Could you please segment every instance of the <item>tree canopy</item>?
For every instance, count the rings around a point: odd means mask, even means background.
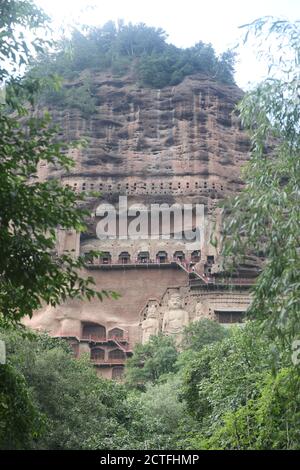
[[[40,54],[31,71],[33,75],[57,74],[69,79],[73,78],[79,73],[87,69],[95,71],[110,70],[114,73],[121,76],[130,72],[141,86],[147,86],[159,88],[180,83],[186,76],[197,72],[201,72],[219,81],[230,84],[234,83],[234,69],[235,53],[231,51],[226,51],[218,57],[211,44],[206,44],[200,41],[195,46],[183,49],[166,42],[167,34],[160,28],[149,27],[143,23],[133,24],[120,21],[116,24],[111,21],[100,27],[89,27],[84,31],[74,30],[70,39],[63,39],[57,45],[56,51],[49,54]],[[50,95],[43,95],[49,100]]]
[[[258,41],[258,51],[269,55],[269,76],[246,94],[238,106],[242,124],[250,134],[252,149],[249,161],[244,170],[243,177],[246,186],[233,200],[229,201],[230,214],[225,223],[225,245],[224,254],[241,258],[251,250],[255,252],[263,251],[266,259],[263,269],[255,285],[253,299],[249,313],[251,317],[261,321],[272,338],[280,337],[291,348],[292,342],[300,335],[300,239],[299,235],[300,217],[299,207],[300,169],[299,153],[300,149],[300,120],[299,83],[300,24],[266,17],[259,20],[248,26],[246,40],[253,34]]]
[[[124,384],[101,378],[97,375],[86,354],[75,360],[66,341],[40,334],[24,335],[24,332],[9,330],[0,331],[0,339],[4,339],[7,345],[7,364],[0,367],[0,448],[23,449],[241,449],[298,449],[300,444],[299,425],[300,412],[299,375],[291,364],[288,350],[274,366],[273,352],[270,344],[258,323],[252,321],[243,326],[233,327],[228,330],[225,338],[210,335],[211,341],[203,345],[202,337],[208,329],[205,324],[203,335],[199,334],[203,323],[196,324],[193,347],[174,353],[169,337],[157,336],[148,347],[136,345],[136,361],[129,363]],[[158,355],[154,354],[154,344]]]
[[[143,389],[146,383],[156,383],[162,375],[175,371],[175,365],[178,353],[175,345],[174,338],[160,334],[151,336],[150,341],[143,345],[139,343],[135,349],[133,357],[127,360],[126,381],[129,386],[137,387]]]

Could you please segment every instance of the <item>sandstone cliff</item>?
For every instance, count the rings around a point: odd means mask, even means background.
[[[202,316],[223,319],[241,318],[249,303],[249,294],[237,288],[225,291],[223,286],[207,285],[206,280],[220,269],[217,249],[209,243],[212,231],[220,237],[220,213],[217,205],[219,200],[238,191],[242,184],[240,177],[241,168],[248,158],[250,143],[246,133],[242,130],[234,107],[244,93],[237,87],[218,83],[200,74],[187,77],[179,85],[158,90],[138,87],[132,77],[115,77],[108,73],[94,73],[91,86],[97,111],[86,117],[77,109],[50,109],[54,119],[61,127],[61,136],[67,140],[87,139],[88,143],[85,148],[71,152],[75,162],[74,168],[67,174],[52,166],[40,166],[39,178],[58,178],[78,192],[94,190],[102,192],[102,201],[117,205],[119,195],[128,195],[129,203],[142,202],[147,208],[153,203],[196,203],[205,205],[205,238],[201,250],[189,248],[185,240],[168,239],[148,240],[99,240],[95,235],[96,216],[91,217],[86,234],[58,233],[59,252],[74,249],[76,254],[85,253],[94,248],[105,252],[105,257],[86,267],[86,275],[93,275],[98,288],[114,289],[123,296],[120,300],[105,299],[102,303],[95,300],[88,302],[68,302],[56,309],[45,308],[26,323],[33,328],[47,330],[52,334],[69,338],[77,355],[87,351],[105,376],[110,377],[121,372],[126,357],[131,354],[133,345],[142,339],[142,324],[147,318],[147,310],[152,301],[157,306],[168,304],[169,292],[177,291],[191,321]],[[203,275],[199,275],[196,285],[191,282],[190,261],[196,263]],[[87,201],[92,213],[99,203],[99,199],[91,197]],[[67,85],[77,88],[84,80],[84,74]],[[98,339],[89,342],[87,331],[94,331]],[[162,323],[162,317],[158,316],[156,322]]]
[[[54,120],[60,124],[64,138],[71,140],[81,138],[88,138],[88,148],[72,152],[77,166],[68,174],[62,174],[56,168],[40,168],[40,176],[60,176],[63,181],[79,191],[92,189],[100,190],[108,196],[117,193],[139,196],[139,200],[166,199],[196,198],[207,203],[236,191],[240,186],[240,169],[247,158],[249,147],[249,141],[246,134],[241,130],[234,108],[238,101],[242,96],[242,92],[238,87],[221,84],[198,74],[186,78],[179,85],[158,90],[138,87],[133,79],[129,76],[117,78],[108,73],[95,73],[92,77],[92,88],[98,111],[85,118],[80,111],[75,109],[66,109],[62,111],[51,109]],[[82,83],[83,77],[68,85],[76,87]]]

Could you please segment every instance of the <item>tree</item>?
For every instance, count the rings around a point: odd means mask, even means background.
[[[142,23],[134,25],[130,22],[128,25],[122,24],[119,27],[117,38],[117,52],[121,55],[125,55],[133,57],[137,57],[146,54],[150,55],[154,53],[162,52],[165,48],[166,33],[160,28],[149,27]]]
[[[291,368],[283,368],[275,377],[271,374],[267,374],[261,385],[257,399],[251,399],[243,406],[234,411],[227,412],[223,418],[223,425],[216,429],[212,436],[206,439],[200,439],[197,443],[197,437],[193,443],[197,448],[212,449],[258,450],[273,449],[299,449],[300,437],[299,427],[300,411],[300,406],[299,393],[295,394],[295,390],[300,390],[299,375]]]
[[[288,350],[279,360],[274,362],[273,350],[258,322],[248,322],[245,327],[233,329],[229,337],[220,342],[216,342],[204,347],[200,352],[191,356],[190,361],[185,360],[181,372],[182,384],[179,396],[187,405],[187,409],[199,424],[185,437],[185,449],[276,449],[299,448],[299,389],[299,376],[296,369],[288,365],[290,360]]]
[[[214,342],[223,340],[227,335],[228,337],[227,331],[223,326],[216,322],[208,319],[203,319],[198,321],[190,323],[189,325],[185,327],[183,334],[183,338],[182,345],[184,349],[191,349],[195,351],[200,351],[205,345],[210,344]]]
[[[83,220],[88,213],[78,207],[78,197],[71,189],[62,187],[58,180],[54,180],[41,182],[37,180],[38,167],[42,162],[59,166],[66,170],[73,165],[73,161],[66,154],[69,145],[57,141],[56,128],[50,125],[49,115],[39,119],[30,117],[30,102],[33,103],[35,89],[39,89],[41,82],[38,78],[22,77],[18,66],[27,64],[31,57],[31,47],[40,52],[45,45],[37,38],[32,41],[31,45],[27,43],[22,32],[22,27],[35,30],[45,25],[46,19],[42,12],[29,1],[12,1],[0,3],[1,30],[0,51],[2,61],[0,68],[0,80],[6,80],[6,102],[0,105],[0,241],[1,249],[0,272],[0,320],[3,324],[18,323],[24,315],[30,315],[45,302],[54,306],[68,297],[89,298],[96,296],[100,299],[110,293],[95,291],[93,278],[80,276],[79,270],[84,264],[83,259],[75,259],[72,254],[60,256],[55,254],[56,230],[58,226],[67,229],[84,230]],[[7,114],[10,109],[15,114]],[[25,95],[29,101],[24,101]]]
[[[7,364],[0,366],[0,449],[4,450],[13,449],[25,449],[31,447],[34,440],[38,438],[42,433],[44,421],[43,415],[39,411],[34,403],[31,391],[28,388],[24,376],[13,367]]]
[[[144,389],[147,382],[152,383],[156,383],[161,376],[176,371],[175,365],[178,354],[175,345],[174,339],[170,336],[160,335],[151,336],[149,341],[145,344],[136,344],[132,358],[128,359],[126,366],[126,382],[129,386]]]
[[[125,403],[126,395],[125,387],[119,383],[107,380],[98,376],[88,357],[75,359],[66,341],[43,334],[32,333],[30,337],[17,329],[0,331],[0,338],[6,340],[8,365],[0,367],[1,380],[0,385],[0,416],[5,418],[6,432],[3,427],[3,419],[0,425],[0,448],[13,448],[24,447],[38,449],[69,449],[114,448],[129,441],[127,426],[131,418],[131,413]],[[3,374],[10,379],[3,380]]]
[[[231,331],[230,336],[222,341],[212,343],[204,347],[196,354],[190,355],[190,361],[184,360],[182,398],[186,400],[190,411],[201,423],[206,422],[207,431],[211,432],[211,426],[215,426],[225,411],[234,409],[254,396],[259,383],[267,371],[271,369],[271,353],[265,337],[261,333],[257,324],[249,323],[243,328],[237,327]]]
[[[24,33],[24,29],[30,29],[33,33],[38,31],[41,27],[46,26],[47,16],[36,6],[29,0],[23,0],[19,1],[13,0],[9,0],[5,2],[3,0],[0,5],[0,27],[1,31],[0,42],[0,85],[3,80],[10,79],[12,74],[18,74],[20,66],[28,64],[29,60],[32,56],[32,49],[37,52],[42,50],[45,42],[37,36],[32,41],[25,40]]]
[[[252,148],[250,159],[244,171],[245,188],[230,204],[230,213],[225,224],[225,244],[224,255],[238,256],[250,252],[263,252],[266,257],[262,272],[258,278],[253,291],[253,300],[249,313],[250,317],[258,319],[263,325],[271,338],[280,337],[285,345],[290,345],[300,333],[300,241],[299,233],[300,219],[299,207],[300,167],[299,153],[300,149],[300,131],[299,127],[300,115],[299,86],[300,22],[292,23],[267,17],[256,21],[248,26],[248,31],[245,40],[249,40],[251,32],[260,40],[261,53],[268,51],[270,76],[245,95],[238,107],[243,126],[250,132]]]
[[[232,50],[228,50],[223,53],[220,56],[215,66],[215,71],[216,69],[215,75],[216,79],[228,84],[232,84],[234,81],[233,77],[234,77],[236,53]]]
[[[201,72],[216,80],[230,84],[234,84],[234,53],[227,51],[218,58],[211,44],[206,44],[200,41],[194,46],[186,49],[178,48],[166,42],[166,33],[160,28],[149,27],[143,23],[133,24],[126,24],[121,20],[117,25],[111,21],[100,27],[87,27],[83,30],[74,29],[70,39],[64,38],[58,42],[55,53],[39,54],[38,59],[32,62],[31,74],[35,76],[44,76],[50,73],[60,75],[70,80],[87,69],[92,70],[110,70],[116,75],[122,76],[129,72],[137,81],[142,86],[157,88],[179,84],[185,77],[194,73]],[[62,98],[62,93],[58,92],[55,98],[55,90],[49,94],[47,89],[42,91],[42,97],[49,104],[55,103]],[[63,105],[68,105],[67,101],[63,100]]]
[[[132,443],[136,446],[133,448],[148,449],[178,449],[181,436],[181,428],[184,423],[191,428],[193,421],[188,415],[185,403],[179,400],[180,380],[177,375],[170,374],[167,380],[162,383],[153,384],[147,383],[144,393],[136,393],[127,397],[127,404],[134,409],[134,419],[131,423],[130,429],[132,437]]]

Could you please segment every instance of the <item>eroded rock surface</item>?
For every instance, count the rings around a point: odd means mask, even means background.
[[[184,198],[202,200],[208,203],[208,210],[213,210],[213,200],[236,191],[240,186],[240,168],[247,158],[249,149],[249,139],[241,128],[234,110],[236,104],[242,96],[242,92],[238,87],[221,84],[208,79],[200,74],[188,77],[179,85],[158,90],[138,87],[132,78],[117,79],[106,73],[94,73],[92,86],[97,104],[97,112],[88,117],[83,117],[79,110],[73,109],[60,111],[51,109],[55,121],[61,124],[64,138],[72,139],[88,138],[88,148],[73,151],[76,166],[66,175],[52,168],[41,167],[41,176],[60,176],[64,182],[79,191],[91,189],[100,190],[112,199],[118,193],[138,196],[139,201],[172,201]]]
[[[152,333],[163,330],[172,332],[172,310],[170,316],[169,291],[184,292],[181,298],[184,303],[173,312],[177,330],[187,323],[203,317],[231,323],[235,317],[239,319],[250,303],[247,290],[228,290],[218,285],[212,285],[209,277],[221,271],[218,249],[210,244],[210,236],[220,239],[221,213],[216,207],[219,200],[236,193],[241,187],[240,171],[248,157],[250,143],[246,133],[242,130],[235,111],[235,106],[243,94],[238,87],[218,83],[200,74],[187,77],[179,85],[158,90],[138,87],[132,77],[117,78],[108,73],[93,73],[91,86],[97,106],[96,112],[89,116],[83,116],[79,110],[73,109],[64,110],[50,109],[55,121],[61,125],[63,138],[69,140],[88,139],[87,147],[71,151],[76,164],[68,174],[52,166],[40,166],[39,178],[58,178],[78,192],[94,190],[102,192],[102,200],[90,197],[87,204],[91,210],[91,218],[88,222],[88,231],[80,236],[70,231],[59,231],[58,236],[58,252],[74,250],[76,256],[97,248],[104,252],[103,257],[86,266],[86,275],[94,275],[97,287],[117,290],[122,296],[120,300],[112,300],[72,303],[68,302],[56,309],[46,307],[26,323],[37,329],[44,329],[55,335],[69,338],[76,354],[88,352],[102,374],[108,377],[119,377],[127,356],[131,354],[134,344],[139,341],[146,342]],[[113,239],[99,240],[96,235],[96,226],[99,221],[95,211],[100,201],[117,207],[119,195],[128,195],[128,204],[142,203],[149,209],[151,204],[197,203],[205,205],[205,225],[201,247],[191,248],[186,239],[125,240]],[[83,81],[83,77],[69,85],[76,87]],[[161,226],[160,235],[168,229]],[[190,269],[198,269],[200,275]]]

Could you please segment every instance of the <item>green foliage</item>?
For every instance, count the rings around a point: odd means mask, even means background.
[[[51,118],[47,115],[39,119],[29,117],[29,105],[25,97],[33,104],[35,91],[42,88],[41,80],[37,77],[28,76],[24,79],[18,76],[19,66],[31,59],[30,49],[34,46],[26,43],[22,34],[22,26],[34,30],[45,25],[46,17],[29,1],[19,1],[1,2],[0,8],[1,26],[0,52],[3,62],[0,69],[0,80],[6,78],[6,102],[0,105],[0,243],[1,249],[0,272],[0,322],[4,325],[10,323],[18,323],[25,314],[31,316],[33,311],[41,306],[43,302],[54,305],[68,297],[82,299],[96,297],[102,300],[102,295],[109,295],[108,292],[98,292],[94,290],[94,282],[92,278],[83,279],[79,274],[79,269],[85,264],[82,258],[75,260],[71,253],[59,257],[55,254],[56,238],[55,231],[56,227],[81,231],[84,227],[83,221],[87,212],[79,208],[77,195],[68,188],[63,188],[57,180],[38,181],[37,174],[41,164],[54,165],[67,171],[75,163],[66,155],[69,145],[57,141],[57,129],[51,125]],[[37,37],[34,41],[35,50],[41,51],[41,42]],[[15,113],[7,115],[8,108]],[[14,71],[14,76],[9,75]]]
[[[175,449],[179,448],[180,436],[181,430],[184,424],[190,428],[194,420],[187,415],[186,405],[179,398],[180,378],[174,374],[170,374],[166,382],[155,384],[148,383],[143,393],[128,396],[127,401],[135,411],[135,418],[131,425],[131,432],[135,447],[142,449]]]
[[[5,79],[11,78],[11,74],[16,74],[19,70],[20,66],[28,64],[32,56],[32,52],[43,52],[46,41],[42,40],[38,35],[31,40],[23,36],[26,29],[30,29],[34,33],[40,33],[42,27],[45,28],[47,19],[46,15],[35,5],[29,0],[9,0],[7,1],[1,1],[0,8],[0,29],[1,33],[0,38],[0,86]]]
[[[221,342],[213,343],[205,347],[196,355],[192,355],[190,363],[186,361],[183,373],[183,381],[182,396],[187,402],[190,412],[196,416],[198,420],[207,424],[207,429],[211,431],[212,427],[220,423],[219,419],[225,411],[235,409],[250,399],[256,396],[258,385],[266,373],[271,367],[271,355],[268,344],[256,324],[249,323],[243,328],[232,329],[229,337]]]
[[[43,427],[43,416],[39,412],[35,406],[30,391],[27,386],[23,375],[10,365],[0,365],[0,449],[23,449],[30,448],[34,442],[39,436]]]
[[[96,111],[96,102],[92,90],[89,73],[86,73],[81,76],[83,83],[72,86],[63,85],[58,88],[48,86],[40,91],[38,101],[40,106],[46,106],[50,103],[57,108],[68,109],[72,108],[79,109],[84,117],[88,117]]]
[[[201,41],[191,48],[181,49],[166,43],[166,33],[160,28],[153,28],[141,23],[135,25],[131,23],[127,25],[122,20],[116,25],[112,22],[106,23],[103,27],[93,28],[88,28],[85,34],[75,29],[70,40],[63,40],[58,44],[56,53],[39,56],[38,61],[33,62],[30,73],[39,76],[47,74],[60,75],[68,79],[72,79],[86,69],[95,71],[112,70],[114,74],[123,75],[133,70],[137,80],[141,86],[148,86],[156,88],[178,84],[188,75],[198,72],[202,72],[219,81],[231,84],[234,83],[234,59],[235,55],[232,51],[228,51],[217,57],[211,44],[205,44]],[[54,91],[50,94],[45,91],[42,96],[50,102],[62,99],[61,92]],[[63,96],[63,104],[67,102]]]
[[[116,448],[120,436],[120,442],[128,435],[126,427],[129,417],[125,402],[125,388],[121,385],[98,377],[88,358],[73,359],[70,349],[64,341],[51,338],[46,335],[33,335],[29,338],[25,335],[15,331],[3,331],[0,337],[6,341],[8,362],[7,367],[13,377],[7,384],[0,382],[10,401],[3,401],[1,392],[1,403],[7,404],[9,412],[7,419],[12,416],[11,423],[11,434],[1,433],[0,447],[7,448],[8,442],[12,442],[11,447],[16,448],[21,445],[31,429],[35,425],[36,415],[44,418],[44,430],[26,445],[31,448],[44,449],[89,449],[97,442],[98,448]],[[15,383],[15,377],[22,377],[22,380]],[[0,365],[1,374],[6,371]],[[19,415],[24,412],[24,416]]]
[[[168,374],[164,373],[158,376],[142,372],[150,355],[146,345],[135,348],[139,355],[133,357],[127,371],[130,384],[143,391],[128,395],[126,402],[130,409],[135,409],[134,418],[131,422],[131,444],[135,448],[150,449],[295,449],[300,447],[299,425],[300,411],[299,405],[300,385],[296,367],[292,369],[288,365],[290,361],[289,351],[282,351],[281,355],[277,354],[281,344],[270,344],[259,323],[249,322],[242,327],[231,328],[226,333],[220,325],[213,326],[209,320],[192,323],[185,331],[184,349],[178,356],[177,361]],[[157,352],[162,348],[163,336],[156,338],[155,347]]]
[[[272,449],[295,449],[300,447],[299,425],[300,415],[300,382],[296,368],[287,367],[288,358],[277,363],[276,373],[272,373],[272,356],[267,340],[256,323],[249,323],[243,328],[232,329],[230,336],[218,341],[214,337],[212,343],[187,349],[179,354],[186,357],[176,362],[176,357],[169,337],[152,337],[150,348],[146,350],[145,345],[136,348],[139,360],[129,366],[129,386],[103,379],[97,376],[87,357],[74,360],[70,349],[65,341],[23,331],[3,331],[0,336],[6,342],[8,365],[0,368],[0,448],[65,449]],[[147,373],[143,374],[141,364],[143,359]],[[3,433],[4,426],[9,432]]]
[[[185,349],[191,349],[195,351],[200,351],[204,346],[221,340],[228,336],[228,331],[220,324],[215,322],[208,319],[203,319],[191,323],[184,328],[182,346]]]
[[[178,354],[175,345],[174,339],[170,336],[165,336],[161,334],[156,336],[151,336],[149,342],[143,345],[139,344],[136,345],[133,356],[127,361],[126,374],[126,381],[129,386],[136,387],[144,389],[146,382],[156,383],[160,377],[176,370],[175,364],[177,359]]]
[[[219,60],[216,56],[213,47],[209,44],[199,42],[194,47],[186,49],[179,49],[171,45],[166,46],[164,52],[159,54],[143,55],[138,65],[138,73],[139,79],[142,85],[151,86],[155,88],[162,88],[169,85],[175,85],[181,82],[185,76],[198,72],[204,73],[219,81],[231,84],[234,83],[233,76],[234,70],[233,66],[234,62],[234,53],[229,51],[223,54]]]
[[[259,395],[256,400],[251,399],[243,406],[234,411],[226,413],[223,418],[224,424],[214,432],[215,433],[209,438],[192,443],[205,449],[233,449],[242,450],[246,449],[255,450],[278,449],[299,449],[300,437],[299,425],[300,421],[300,378],[291,367],[281,370],[276,377],[269,374],[266,378],[259,391]]]
[[[271,346],[257,323],[248,323],[245,327],[233,330],[229,338],[205,347],[196,355],[192,356],[189,364],[186,360],[182,374],[183,382],[180,396],[187,404],[188,409],[198,422],[198,429],[194,429],[184,441],[185,448],[196,449],[293,449],[300,447],[299,423],[300,415],[300,384],[297,369],[286,366],[289,362],[288,352],[284,352],[281,361],[277,361],[275,370]]]
[[[116,54],[123,56],[137,57],[146,54],[150,55],[154,53],[158,53],[164,51],[165,45],[166,33],[160,28],[149,27],[142,23],[134,25],[130,23],[126,26],[122,21],[118,23],[118,31],[116,31],[115,40],[115,45],[110,47],[115,48]]]
[[[232,50],[228,50],[223,53],[219,57],[215,66],[215,78],[219,81],[228,84],[234,84],[233,76],[234,78],[236,53]]]
[[[299,158],[300,144],[299,122],[300,118],[299,87],[299,70],[300,38],[299,21],[293,24],[286,21],[266,18],[254,22],[248,31],[247,38],[252,31],[260,39],[266,51],[268,41],[272,43],[269,52],[270,76],[246,95],[238,107],[243,125],[249,130],[252,146],[250,161],[244,171],[245,189],[230,204],[231,211],[225,225],[225,255],[242,256],[250,251],[255,252],[263,251],[266,255],[266,263],[255,285],[252,305],[249,312],[250,316],[261,321],[272,338],[281,337],[289,346],[300,333],[300,243],[299,232],[300,220],[299,201],[300,175],[300,162]]]

